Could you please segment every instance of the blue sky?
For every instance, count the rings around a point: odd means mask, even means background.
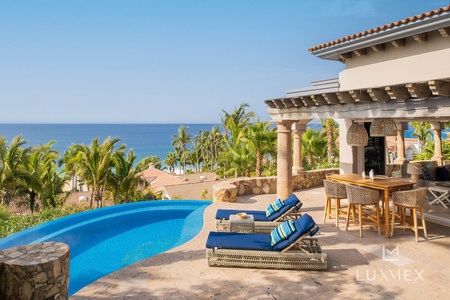
[[[308,48],[388,23],[449,5],[448,1],[430,0],[278,0],[199,0],[169,1],[136,0],[120,1],[112,0],[46,1],[0,0],[0,123],[219,123],[222,110],[230,112],[244,102],[263,120],[270,120],[263,100],[285,96],[285,91],[308,86],[311,81],[335,77],[345,66],[338,62],[322,60],[309,53]]]

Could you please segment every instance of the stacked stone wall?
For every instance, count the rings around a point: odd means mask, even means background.
[[[230,202],[236,202],[236,196],[248,195],[277,194],[277,176],[272,176],[270,177],[249,177],[232,179],[218,183],[213,188],[214,191],[213,196],[213,201]],[[339,169],[323,169],[319,170],[315,170],[303,172],[297,175],[293,175],[292,185],[293,183],[293,190],[305,189],[323,185],[323,180],[327,174],[339,174]]]

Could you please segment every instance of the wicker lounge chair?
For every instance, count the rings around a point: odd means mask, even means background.
[[[230,232],[210,232],[206,244],[206,259],[209,266],[235,267],[285,269],[314,270],[327,270],[327,255],[322,252],[317,240],[309,237],[314,235],[319,229],[312,218],[308,214],[304,214],[303,216],[293,222],[296,230],[289,238],[273,246],[271,244],[271,239],[270,234],[254,234]]]
[[[268,233],[284,221],[288,219],[298,219],[301,215],[299,211],[303,203],[299,200],[295,194],[291,194],[287,199],[283,201],[285,205],[277,212],[267,218],[265,211],[255,210],[238,210],[222,209],[218,209],[216,213],[216,231],[229,231],[230,228],[229,223],[229,219],[230,215],[234,215],[240,212],[244,212],[248,214],[253,216],[255,222],[254,225],[255,232],[262,233]]]

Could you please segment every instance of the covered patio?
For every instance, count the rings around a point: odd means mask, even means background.
[[[395,132],[388,135],[396,137],[396,163],[400,169],[406,170],[406,163],[404,133],[410,121],[425,121],[431,124],[435,146],[433,159],[439,165],[443,164],[441,131],[445,122],[450,120],[450,38],[450,6],[435,10],[378,27],[310,48],[309,51],[318,58],[331,60],[345,64],[345,70],[340,73],[338,78],[316,81],[309,87],[287,92],[286,97],[266,100],[271,121],[277,125],[278,143],[277,196],[284,200],[292,191],[292,175],[302,172],[301,136],[310,120],[333,118],[339,125],[340,173],[360,173],[368,168],[363,144],[348,143],[348,135],[350,127],[357,124],[363,125],[369,133],[372,123],[381,122],[382,126],[388,121],[395,121]],[[386,136],[377,135],[377,141],[380,152],[378,160],[383,162],[376,171],[380,174],[385,174],[387,161]]]

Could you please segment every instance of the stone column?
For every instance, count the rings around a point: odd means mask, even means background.
[[[441,135],[442,127],[440,122],[430,122],[432,131],[433,131],[434,137],[434,146],[435,148],[434,155],[431,160],[434,160],[438,162],[438,165],[442,164],[443,158],[444,158],[442,154],[442,142]]]
[[[397,139],[396,144],[397,150],[396,157],[397,155],[395,162],[399,164],[402,164],[406,162],[405,151],[405,146],[404,131],[408,129],[407,128],[408,123],[406,122],[396,122],[397,128]]]
[[[281,121],[277,123],[277,197],[281,199],[286,199],[292,192],[292,188],[293,184],[292,179],[292,151],[291,132],[292,121]]]
[[[302,133],[306,131],[306,124],[296,123],[294,123],[292,128],[293,132],[293,144],[294,142],[293,149],[293,174],[299,174],[305,171],[302,165],[302,143],[301,139]]]
[[[70,260],[69,245],[58,242],[46,242],[5,249],[0,251],[0,299],[26,299],[33,300],[48,299],[61,300],[68,299],[69,270]]]

